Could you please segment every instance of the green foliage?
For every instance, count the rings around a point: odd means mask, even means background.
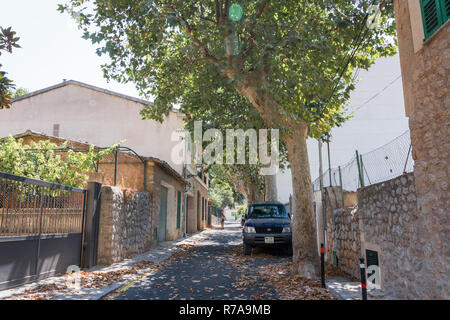
[[[16,140],[11,135],[0,142],[0,171],[7,173],[18,175],[74,187],[82,187],[87,183],[88,177],[87,173],[94,170],[94,164],[97,160],[101,160],[103,156],[112,152],[118,146],[115,145],[109,148],[96,152],[94,146],[90,146],[88,152],[76,152],[70,149],[66,150],[64,160],[61,156],[62,152],[57,150],[66,149],[67,143],[60,145],[47,141],[32,142],[28,145],[23,145],[23,139]]]
[[[26,94],[30,92],[26,89],[21,87],[20,88],[14,89],[9,89],[8,93],[11,97],[12,99],[17,98]]]
[[[213,109],[211,113],[225,110],[218,104],[208,101],[217,90],[221,90],[233,96],[237,90],[241,93],[247,88],[253,88],[258,97],[252,103],[268,125],[289,129],[299,123],[307,123],[310,136],[319,137],[344,121],[343,109],[349,98],[350,91],[354,89],[354,72],[357,68],[368,69],[378,57],[394,55],[396,51],[395,30],[392,2],[387,1],[382,11],[381,28],[370,30],[354,58],[338,83],[340,73],[354,47],[354,40],[365,26],[364,20],[370,4],[378,2],[371,0],[316,0],[240,1],[244,16],[238,21],[230,20],[229,12],[231,1],[125,0],[69,0],[69,5],[59,5],[60,12],[77,12],[77,19],[86,39],[98,46],[97,53],[109,55],[110,63],[103,65],[104,76],[123,82],[133,81],[144,96],[154,96],[154,106],[145,108],[142,112],[142,117],[162,120],[175,104],[180,104],[183,111],[188,112],[197,105],[202,104]],[[274,103],[263,105],[268,98]]]
[[[10,107],[12,98],[11,91],[15,86],[12,81],[6,76],[7,72],[1,70],[2,65],[0,63],[0,109],[6,108]],[[16,36],[16,32],[12,31],[10,27],[5,29],[0,26],[0,56],[3,50],[12,54],[12,48],[20,48],[20,45],[17,43],[20,38]]]
[[[225,208],[234,206],[233,190],[229,184],[225,182],[216,179],[212,179],[210,187],[208,191],[208,197],[212,200],[215,207],[223,210]]]
[[[247,205],[240,205],[242,206],[238,206],[237,209],[235,217],[236,221],[237,220],[243,217],[247,212]]]

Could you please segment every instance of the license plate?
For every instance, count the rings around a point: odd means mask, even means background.
[[[265,237],[265,243],[273,244],[274,242],[274,237]]]

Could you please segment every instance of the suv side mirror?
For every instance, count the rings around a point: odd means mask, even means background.
[[[248,218],[248,214],[245,214],[244,217],[247,221]]]

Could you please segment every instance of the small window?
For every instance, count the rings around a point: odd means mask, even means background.
[[[426,40],[438,30],[442,25],[446,23],[450,15],[450,0],[420,0],[424,30],[425,38],[424,40]]]

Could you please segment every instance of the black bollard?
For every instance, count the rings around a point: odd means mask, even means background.
[[[360,262],[361,280],[362,296],[362,300],[367,300],[367,295],[366,278],[365,269],[364,258],[360,258]]]
[[[324,246],[322,242],[321,245],[320,253],[321,257],[321,280],[322,288],[326,288],[325,279],[325,274],[324,257]]]

